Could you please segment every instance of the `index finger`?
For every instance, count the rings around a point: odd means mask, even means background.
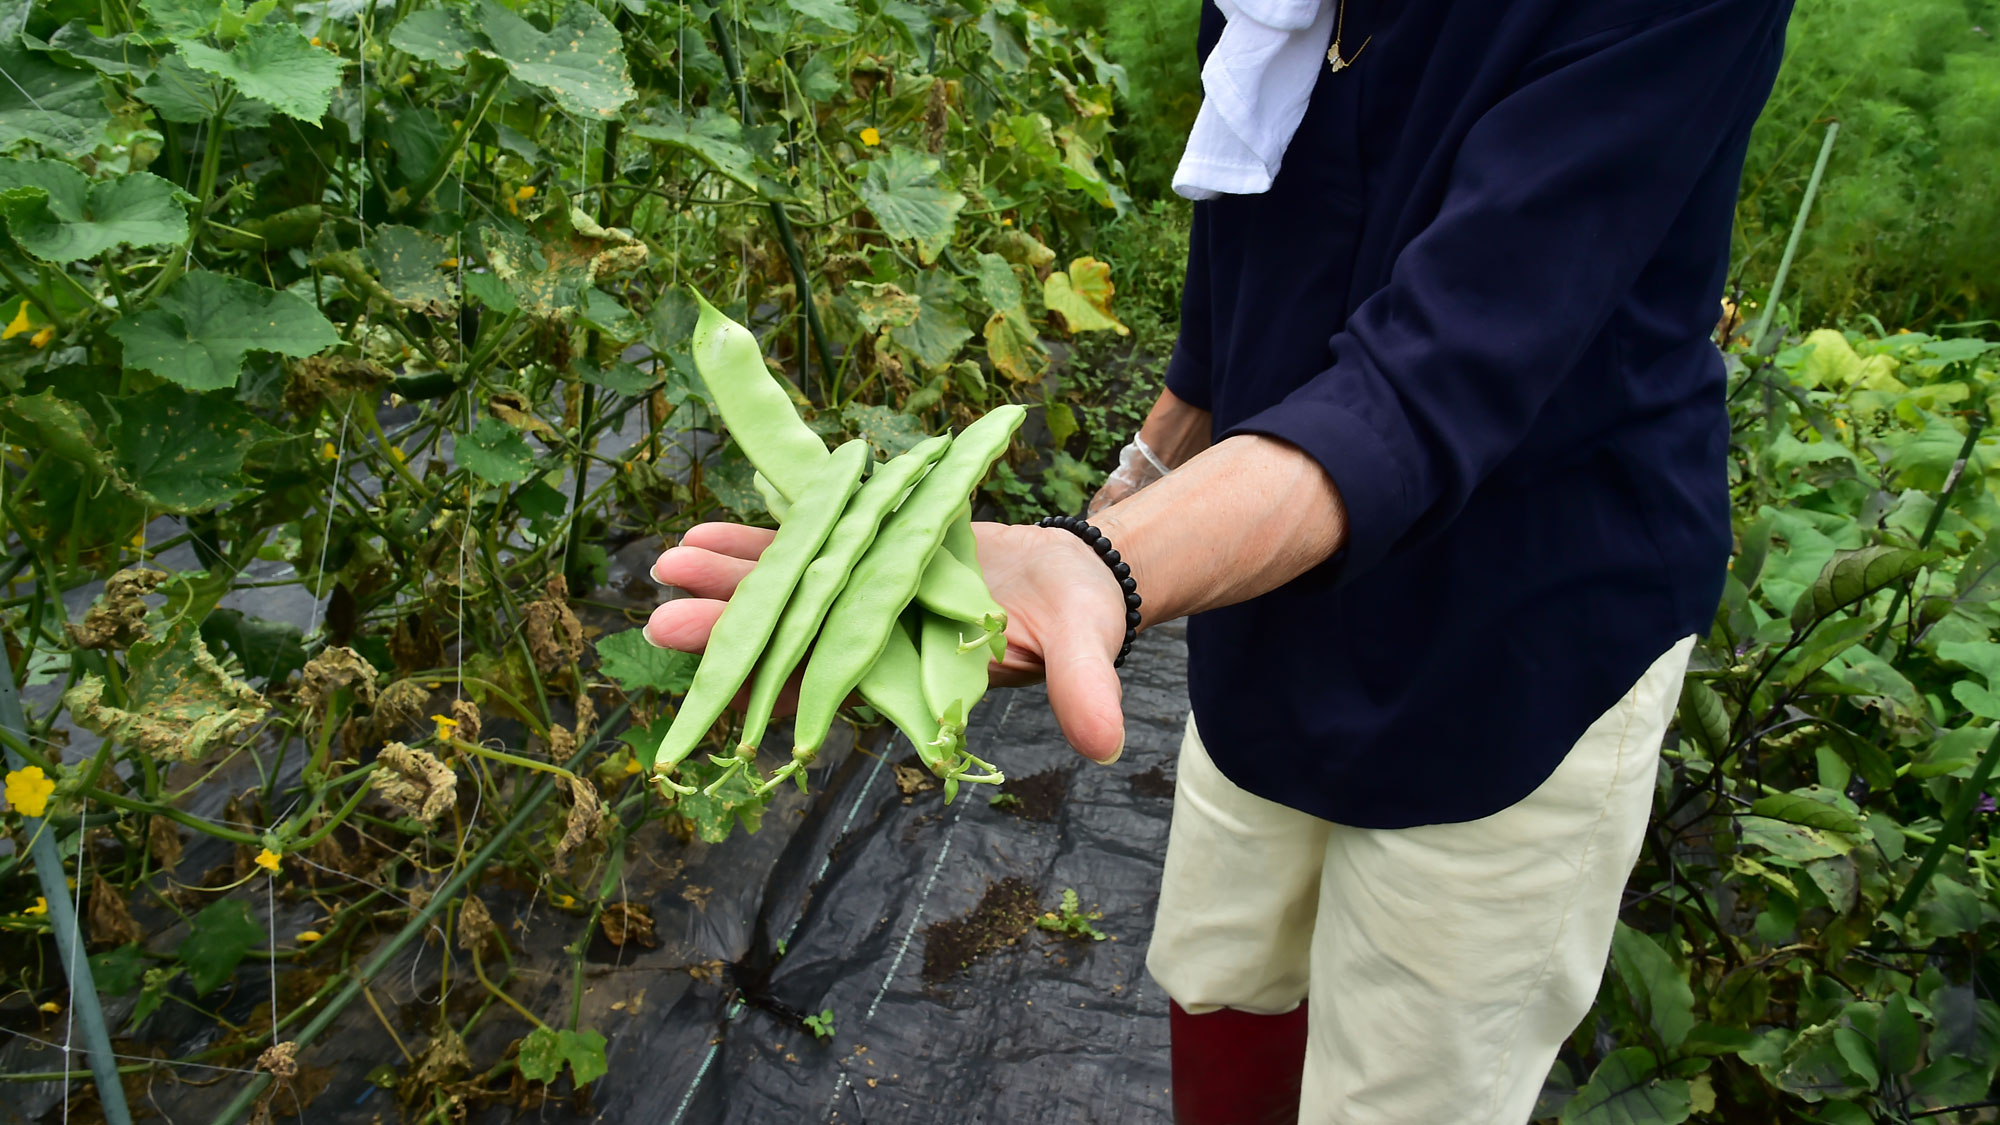
[[[691,527],[681,538],[680,544],[742,559],[753,560],[759,558],[775,536],[774,530],[727,522],[708,522]]]

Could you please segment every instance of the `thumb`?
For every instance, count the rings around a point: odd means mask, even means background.
[[[1113,654],[1106,651],[1102,639],[1081,628],[1058,629],[1049,639],[1042,657],[1051,707],[1067,741],[1082,755],[1106,766],[1117,760],[1124,747],[1125,727],[1121,704],[1122,685],[1113,666]]]

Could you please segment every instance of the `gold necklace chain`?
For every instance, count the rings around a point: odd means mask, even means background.
[[[1372,39],[1372,32],[1352,56],[1343,56],[1341,50],[1341,39],[1344,26],[1345,0],[1337,0],[1336,26],[1331,43],[1327,52],[1327,58],[1332,73],[1337,73],[1353,65]]]

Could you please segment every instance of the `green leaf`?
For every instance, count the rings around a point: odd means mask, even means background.
[[[910,324],[889,326],[889,334],[892,341],[915,357],[928,370],[941,370],[953,361],[972,334],[960,308],[944,287],[924,283],[938,274],[930,274],[920,281],[917,294],[919,309],[916,318]]]
[[[249,616],[239,610],[226,608],[212,611],[201,623],[200,633],[205,645],[231,653],[248,676],[271,683],[282,683],[294,672],[302,669],[308,661],[299,625]]]
[[[118,480],[124,490],[155,509],[176,514],[202,513],[227,501],[245,486],[241,478],[244,461],[254,444],[275,437],[275,430],[226,399],[191,394],[171,386],[165,386],[110,402],[115,418],[108,433]]]
[[[1088,256],[1071,261],[1068,272],[1054,271],[1044,280],[1043,299],[1045,308],[1061,317],[1069,334],[1087,331],[1113,330],[1119,335],[1128,335],[1130,331],[1111,314],[1110,305],[1114,289],[1110,281],[1110,265]]]
[[[454,445],[454,457],[457,463],[488,484],[503,485],[527,480],[533,473],[534,454],[518,430],[490,416],[483,419],[470,433],[460,435]]]
[[[609,1072],[605,1055],[606,1041],[602,1034],[594,1030],[573,1031],[565,1029],[557,1033],[558,1049],[563,1059],[570,1067],[575,1085],[584,1086]]]
[[[635,124],[626,130],[633,137],[692,155],[716,171],[753,192],[759,188],[753,153],[744,143],[744,130],[738,118],[710,107],[701,107],[691,120],[663,107],[658,112],[663,119],[660,123]]]
[[[687,692],[700,659],[698,654],[658,648],[645,639],[643,630],[635,628],[607,636],[596,642],[602,673],[616,681],[625,692],[634,693],[649,688],[666,695],[679,695]]]
[[[90,67],[108,75],[142,77],[152,69],[152,54],[133,36],[125,34],[102,36],[92,33],[88,23],[81,19],[72,19],[51,35],[44,45],[51,54],[72,63]],[[31,46],[36,44],[24,36],[24,42]]]
[[[494,54],[504,61],[515,79],[548,91],[563,111],[594,118],[609,118],[635,97],[619,33],[593,5],[577,0],[567,4],[546,33],[512,11],[491,0],[480,0],[473,13]]]
[[[1815,829],[1756,815],[1745,815],[1737,818],[1740,840],[1745,845],[1758,847],[1776,856],[1801,864],[1814,859],[1846,855],[1853,848],[1853,842],[1837,836],[1828,836]]]
[[[886,460],[904,452],[926,439],[927,435],[918,419],[889,407],[858,404],[851,404],[842,410],[842,419],[849,431],[869,442],[878,458]]]
[[[0,213],[5,215],[10,232],[25,250],[46,261],[61,263],[92,257],[116,246],[147,246],[177,244],[187,239],[188,227],[186,204],[191,198],[167,180],[142,172],[93,183],[73,166],[54,161],[0,161]]]
[[[586,383],[606,388],[616,393],[634,397],[645,394],[658,383],[659,379],[631,363],[621,360],[603,368],[581,357],[576,363],[577,376]]]
[[[146,969],[144,974],[142,990],[127,1021],[128,1029],[135,1028],[158,1009],[167,998],[167,990],[183,971],[181,966]]]
[[[1796,658],[1786,667],[1781,681],[1787,688],[1798,687],[1828,663],[1862,642],[1879,624],[1872,616],[1845,617],[1822,623],[1801,648]]]
[[[785,0],[786,5],[795,12],[817,22],[834,31],[842,33],[851,33],[858,29],[858,19],[853,10],[839,0]]]
[[[1689,677],[1684,680],[1677,715],[1679,729],[1697,744],[1711,760],[1718,760],[1726,750],[1730,720],[1726,705],[1719,694],[1702,681]]]
[[[1876,1029],[1877,1060],[1881,1071],[1891,1076],[1907,1074],[1915,1068],[1918,1062],[1922,1043],[1921,1030],[1904,994],[1896,993],[1884,1004],[1881,1018]]]
[[[148,309],[119,318],[108,331],[123,344],[125,365],[151,371],[190,390],[202,391],[236,386],[245,355],[253,350],[297,357],[312,356],[340,342],[335,328],[316,308],[291,293],[271,290],[239,278],[197,270],[180,276]]]
[[[93,983],[100,993],[112,995],[124,995],[139,986],[147,964],[139,943],[131,942],[110,951],[92,955],[89,960]]]
[[[1880,1075],[1876,1067],[1874,1044],[1852,1027],[1837,1027],[1833,1033],[1833,1041],[1837,1051],[1850,1072],[1863,1088],[1872,1088],[1880,1084]]]
[[[0,400],[0,410],[9,428],[34,446],[89,467],[108,478],[114,471],[96,421],[84,408],[49,389],[34,395],[16,395]]]
[[[248,905],[240,899],[222,899],[204,908],[195,918],[190,933],[177,945],[176,954],[187,969],[197,997],[205,995],[230,979],[236,967],[249,953],[267,940],[265,929],[251,915]]]
[[[1791,619],[1795,628],[1802,629],[1853,605],[1876,592],[1908,577],[1935,559],[1936,555],[1897,547],[1873,546],[1849,551],[1837,551],[1825,565],[1818,578],[1793,606]]]
[[[0,44],[0,71],[8,80],[0,83],[0,153],[10,152],[24,143],[35,143],[54,155],[75,156],[95,149],[112,117],[105,106],[105,90],[101,77],[96,72],[61,68],[12,43]]]
[[[275,111],[269,104],[247,96],[230,97],[230,84],[223,79],[195,70],[177,53],[164,58],[135,94],[142,101],[153,106],[166,121],[181,124],[204,124],[223,111],[228,124],[255,128],[265,126]]]
[[[1890,457],[1889,465],[1899,471],[1898,481],[1905,486],[1931,492],[1940,491],[1964,446],[1965,434],[1948,422],[1935,416],[1926,415],[1924,428],[1915,436],[1903,438]]]
[[[178,45],[187,65],[231,82],[240,92],[298,120],[316,124],[327,113],[333,91],[340,85],[343,65],[338,55],[312,44],[296,24],[265,22],[248,26],[243,37],[226,52],[197,41],[183,40]]]
[[[1855,815],[1832,805],[1797,792],[1765,795],[1752,804],[1750,812],[1755,815],[1823,831],[1854,834],[1861,830],[1861,823]]]
[[[1755,1034],[1745,1029],[1705,1022],[1696,1024],[1681,1043],[1681,1050],[1686,1054],[1708,1056],[1733,1055],[1753,1047],[1757,1041]]]
[[[898,146],[870,162],[866,173],[855,189],[888,238],[915,243],[923,265],[932,264],[950,239],[958,212],[965,206],[966,197],[940,180],[941,165],[937,159]]]
[[[1060,450],[1070,437],[1078,431],[1079,427],[1074,411],[1068,403],[1051,401],[1045,404],[1045,416],[1050,433],[1052,446]]]
[[[1615,932],[1612,950],[1612,960],[1632,999],[1634,1009],[1654,1030],[1663,1046],[1670,1051],[1679,1046],[1694,1025],[1692,990],[1685,974],[1651,938],[1620,921]]]
[[[1680,1079],[1656,1077],[1656,1061],[1651,1051],[1643,1047],[1631,1047],[1612,1052],[1599,1064],[1589,1080],[1566,1105],[1560,1120],[1563,1125],[1675,1125],[1688,1119],[1692,1107],[1687,1083]]]
[[[1969,669],[1980,675],[1989,686],[2000,687],[2000,642],[1984,640],[1976,642],[1950,641],[1939,644],[1936,651],[1940,658]]]
[[[1954,698],[1975,715],[1990,719],[2000,719],[2000,693],[1965,680],[1951,684],[1951,692]]]
[[[996,311],[1024,310],[1021,285],[1013,268],[1001,255],[983,251],[977,258],[977,285],[981,298]]]
[[[449,274],[443,271],[443,263],[452,256],[447,243],[440,237],[405,226],[387,225],[374,228],[366,253],[384,288],[399,305],[433,316],[444,316],[456,305],[456,297]]]

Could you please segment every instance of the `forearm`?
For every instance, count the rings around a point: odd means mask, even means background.
[[[1346,513],[1337,488],[1317,462],[1293,445],[1267,437],[1243,434],[1206,449],[1154,485],[1100,512],[1093,520],[1128,563],[1142,599],[1142,627],[1242,601],[1275,589],[1329,558],[1346,539]]]
[[[1185,402],[1168,389],[1163,389],[1141,426],[1139,435],[1169,470],[1185,463],[1209,446],[1212,423],[1210,412]]]

